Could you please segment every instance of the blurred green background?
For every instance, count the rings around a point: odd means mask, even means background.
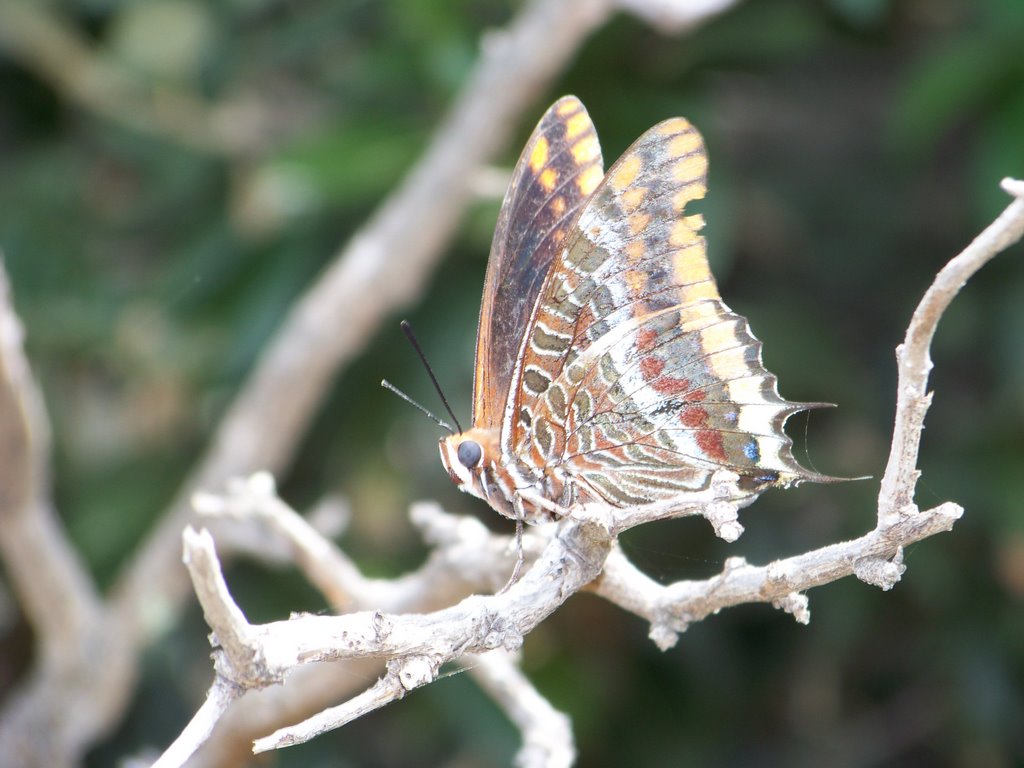
[[[7,40],[0,43],[0,239],[35,372],[44,389],[55,435],[55,496],[70,537],[100,584],[109,583],[171,497],[287,309],[417,158],[476,60],[481,33],[506,23],[519,5],[497,0],[425,1],[251,0],[204,4],[196,0],[65,0],[49,4],[82,39],[145,82],[232,109],[231,148],[198,146],[194,136],[164,137],[79,107]],[[765,343],[765,359],[788,399],[833,401],[839,408],[792,419],[795,454],[822,472],[877,480],[769,493],[741,516],[748,532],[733,546],[716,541],[702,520],[666,522],[630,533],[623,544],[638,566],[661,581],[712,576],[732,554],[762,563],[871,529],[894,406],[894,348],[931,277],[1010,201],[997,187],[1002,176],[1024,177],[1024,1],[1007,0],[748,0],[690,36],[668,37],[623,14],[599,31],[523,123],[503,162],[511,165],[535,120],[556,96],[574,92],[589,107],[609,163],[651,124],[683,114],[702,129],[711,159],[706,235],[723,295]],[[577,596],[526,640],[524,666],[546,697],[571,716],[583,766],[1024,766],[1024,249],[1019,245],[980,272],[944,317],[934,348],[936,395],[923,441],[918,501],[923,507],[953,499],[968,510],[954,531],[909,548],[905,579],[889,594],[851,579],[812,591],[809,628],[764,605],[735,608],[693,627],[665,654],[647,640],[645,623],[591,596]],[[346,496],[354,514],[343,544],[371,575],[398,574],[418,564],[425,553],[405,518],[409,501],[428,497],[502,527],[493,512],[452,488],[437,459],[435,427],[377,385],[385,376],[433,407],[434,397],[413,353],[404,346],[395,316],[340,376],[281,486],[284,497],[302,509],[329,492]],[[508,765],[518,736],[467,676],[448,678],[342,730],[262,761],[279,766]],[[407,310],[458,414],[468,414],[476,314],[498,200],[483,200],[471,210],[419,304]],[[88,759],[95,767],[172,739],[198,705],[211,678],[205,623],[192,604],[178,627],[145,654],[143,677],[125,721]],[[240,561],[228,579],[254,621],[325,607],[297,575]],[[0,639],[0,690],[10,690],[31,656],[31,634],[15,606],[6,605]]]

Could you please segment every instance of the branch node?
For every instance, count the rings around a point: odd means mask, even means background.
[[[211,493],[204,491],[198,491],[191,495],[191,506],[198,514],[212,516],[222,514],[226,511],[227,505],[224,497],[220,495]]]
[[[741,495],[739,491],[738,485],[740,477],[737,473],[727,470],[719,470],[713,474],[711,481],[711,488],[715,499],[723,500],[734,499]]]
[[[746,567],[750,564],[748,562],[743,556],[733,556],[726,559],[723,566],[723,570],[718,578],[723,579],[733,574],[734,572]]]
[[[903,562],[903,547],[898,547],[895,555],[891,560],[884,558],[873,557],[861,558],[854,562],[854,573],[862,582],[879,587],[884,591],[891,590],[900,579],[906,568]]]
[[[786,596],[772,601],[773,607],[780,609],[792,615],[797,622],[805,625],[809,624],[810,619],[809,600],[805,594],[797,592],[790,592]]]
[[[231,477],[226,482],[226,491],[222,494],[215,494],[204,491],[196,491],[191,498],[192,507],[200,514],[212,516],[224,516],[239,519],[252,515],[265,507],[267,502],[277,500],[276,483],[272,474],[263,470],[244,477]]]
[[[649,637],[661,651],[666,651],[672,648],[677,644],[680,634],[688,628],[687,622],[667,614],[663,615],[651,623]]]
[[[524,641],[523,635],[514,624],[499,617],[492,617],[488,624],[488,631],[482,635],[481,644],[488,650],[503,648],[511,654],[521,649]]]
[[[934,509],[928,510],[929,514],[936,516],[941,519],[945,523],[942,530],[947,531],[951,531],[956,521],[960,519],[964,512],[964,508],[956,503],[950,502],[945,502]]]
[[[1024,199],[1024,181],[1008,177],[1001,180],[1001,186],[1004,191],[1013,196],[1019,199]]]
[[[387,664],[388,673],[395,675],[404,691],[408,692],[431,682],[436,678],[439,667],[438,658],[426,656],[415,656],[402,659],[391,659]]]
[[[703,511],[703,515],[713,527],[716,536],[730,543],[735,542],[745,530],[738,520],[739,505],[732,501],[717,501],[707,505]]]
[[[257,471],[247,476],[230,478],[227,482],[228,497],[236,497],[241,501],[248,501],[248,506],[258,508],[268,499],[275,499],[277,495],[275,479],[272,474],[266,471]]]
[[[781,561],[775,561],[770,563],[766,567],[766,581],[768,585],[773,586],[787,583],[789,579],[789,570]]]
[[[383,613],[379,611],[374,613],[372,623],[377,642],[383,642],[390,636],[393,629],[393,622]]]

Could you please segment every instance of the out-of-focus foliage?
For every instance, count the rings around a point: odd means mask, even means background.
[[[320,0],[238,2],[66,0],[46,5],[108,61],[142,83],[221,107],[238,145],[218,152],[142,131],[80,107],[6,43],[0,43],[0,242],[54,426],[56,500],[75,544],[100,583],[108,584],[174,492],[283,314],[414,161],[472,66],[482,32],[506,21],[517,6],[495,0],[352,2]],[[609,161],[653,122],[687,115],[704,133],[712,157],[706,231],[725,300],[749,318],[787,398],[838,403],[791,426],[799,456],[830,475],[882,475],[894,401],[894,352],[915,303],[935,272],[1008,202],[996,185],[1004,175],[1024,176],[1024,4],[1017,0],[749,0],[689,38],[670,39],[623,15],[596,35],[534,114],[563,92],[580,95],[596,123]],[[888,595],[852,580],[812,592],[809,628],[763,606],[737,608],[694,627],[667,654],[656,651],[640,621],[588,596],[576,597],[526,641],[525,666],[545,694],[572,716],[583,765],[818,766],[1009,766],[1024,762],[1024,255],[1020,246],[985,269],[954,303],[935,342],[934,400],[922,451],[921,505],[952,499],[968,508],[955,532],[912,547],[904,580]],[[372,574],[395,574],[416,564],[423,552],[405,519],[408,501],[426,496],[500,524],[489,511],[452,489],[437,461],[433,425],[377,386],[384,375],[431,404],[430,386],[397,331],[397,316],[341,376],[283,483],[283,493],[300,507],[331,491],[349,497],[355,517],[343,543]],[[342,731],[277,756],[283,765],[503,765],[516,747],[516,734],[466,677],[456,675]],[[747,532],[735,546],[716,541],[700,520],[666,523],[628,535],[624,546],[658,580],[711,576],[734,553],[759,563],[871,528],[876,481],[771,493],[743,514]],[[472,211],[421,303],[408,311],[456,408],[468,412],[477,304],[498,201],[489,199]],[[97,767],[146,746],[168,744],[197,704],[210,678],[203,625],[196,610],[146,658],[142,682],[123,726],[90,758]],[[228,575],[246,610],[260,620],[323,607],[295,577],[241,563]],[[0,643],[0,690],[10,690],[31,645],[21,617],[7,606]]]

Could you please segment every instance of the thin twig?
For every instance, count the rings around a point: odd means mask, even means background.
[[[514,557],[510,537],[493,534],[475,518],[450,515],[432,503],[415,504],[410,511],[411,518],[433,550],[421,568],[395,579],[371,579],[364,576],[342,550],[324,538],[274,494],[272,478],[262,472],[250,478],[229,483],[226,495],[198,494],[195,502],[205,516],[228,516],[263,532],[262,551],[280,553],[283,542],[298,567],[340,613],[370,607],[389,612],[424,612],[451,605],[475,591],[494,592],[504,581]],[[290,723],[301,722],[333,703],[346,698],[363,680],[375,675],[381,665],[370,658],[339,663],[304,666],[289,674],[289,685],[260,690],[234,702],[202,750],[190,760],[189,766],[215,766],[236,763],[250,751],[253,739]],[[524,545],[531,561],[542,548],[541,532],[530,532]],[[524,732],[524,743],[533,738]]]
[[[389,660],[386,674],[367,690],[341,705],[327,709],[298,724],[281,729],[270,735],[254,741],[253,752],[259,753],[306,742],[326,732],[340,727],[401,698],[407,693],[436,679],[440,664],[437,658],[414,656],[412,657]]]
[[[208,531],[186,528],[183,534],[184,550],[183,560],[191,577],[196,594],[204,613],[204,617],[214,633],[215,643],[221,646],[218,653],[230,657],[230,664],[225,666],[221,673],[228,676],[232,682],[249,687],[259,687],[270,683],[263,674],[264,666],[253,641],[253,633],[242,611],[232,599],[214,550],[213,540]]]
[[[9,577],[23,609],[39,634],[44,655],[76,654],[81,637],[91,631],[101,617],[102,606],[88,573],[60,530],[49,496],[49,424],[41,396],[24,355],[22,327],[14,311],[6,272],[0,260],[0,446],[4,447],[0,467],[0,544]]]
[[[901,515],[914,513],[913,497],[918,476],[917,457],[925,415],[931,402],[931,393],[927,392],[928,376],[933,366],[930,356],[930,346],[939,320],[955,296],[974,273],[995,256],[1024,237],[1024,194],[1021,181],[1005,179],[1003,189],[1016,198],[995,220],[939,272],[914,312],[903,343],[897,348],[898,374],[896,417],[889,458],[881,484],[878,500],[879,525],[888,524]]]
[[[671,648],[688,625],[706,618],[725,608],[748,603],[770,603],[791,613],[802,623],[808,623],[809,613],[805,598],[796,596],[810,588],[823,585],[851,575],[885,589],[891,588],[903,573],[901,553],[903,547],[938,533],[951,530],[964,511],[958,505],[947,503],[912,517],[905,518],[885,529],[876,529],[857,539],[832,545],[760,566],[750,565],[741,557],[730,558],[721,574],[706,580],[682,581],[665,586],[656,583],[633,566],[617,547],[610,555],[601,576],[590,588],[597,594],[650,621],[650,637],[663,649]]]
[[[22,328],[14,312],[5,270],[0,262],[0,448],[0,549],[11,586],[35,631],[38,645],[33,667],[27,678],[28,683],[9,697],[0,721],[0,755],[22,755],[24,765],[59,766],[78,756],[93,734],[111,726],[111,713],[121,707],[131,680],[131,670],[117,655],[122,647],[118,637],[109,633],[109,618],[88,572],[65,535],[51,502],[49,484],[49,427],[43,403],[24,355]],[[115,682],[113,688],[93,690],[89,706],[83,706],[84,699],[61,695],[72,678],[85,687],[93,685],[100,674]],[[96,665],[96,648],[114,656],[104,665]]]
[[[537,690],[519,667],[518,659],[504,650],[495,650],[488,653],[469,655],[465,660],[469,673],[503,710],[523,735],[523,743],[514,763],[520,768],[567,768],[575,762],[576,753],[570,720],[564,713],[556,709]]]
[[[178,737],[150,768],[177,768],[185,763],[206,740],[230,704],[239,697],[244,690],[221,677],[217,676],[203,704],[186,727]]]
[[[217,671],[234,683],[251,688],[277,683],[293,668],[323,660],[375,657],[390,659],[388,674],[375,686],[348,703],[271,736],[277,744],[295,743],[358,716],[434,679],[440,666],[469,652],[482,652],[501,647],[517,649],[524,635],[569,596],[595,577],[593,565],[603,561],[602,551],[610,537],[595,535],[593,523],[574,521],[563,526],[557,543],[551,541],[532,570],[507,592],[486,598],[470,597],[456,605],[430,614],[385,615],[375,610],[341,616],[300,616],[288,621],[258,626],[249,624],[226,591],[211,537],[191,532],[184,537],[185,557],[207,616],[213,618],[216,636],[231,638],[218,652]]]

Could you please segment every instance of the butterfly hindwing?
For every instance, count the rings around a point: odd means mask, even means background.
[[[478,326],[472,421],[476,427],[495,428],[499,425],[521,340],[537,296],[572,222],[603,176],[603,162],[594,126],[581,102],[571,95],[554,103],[540,120],[516,165],[498,219],[487,270]]]

